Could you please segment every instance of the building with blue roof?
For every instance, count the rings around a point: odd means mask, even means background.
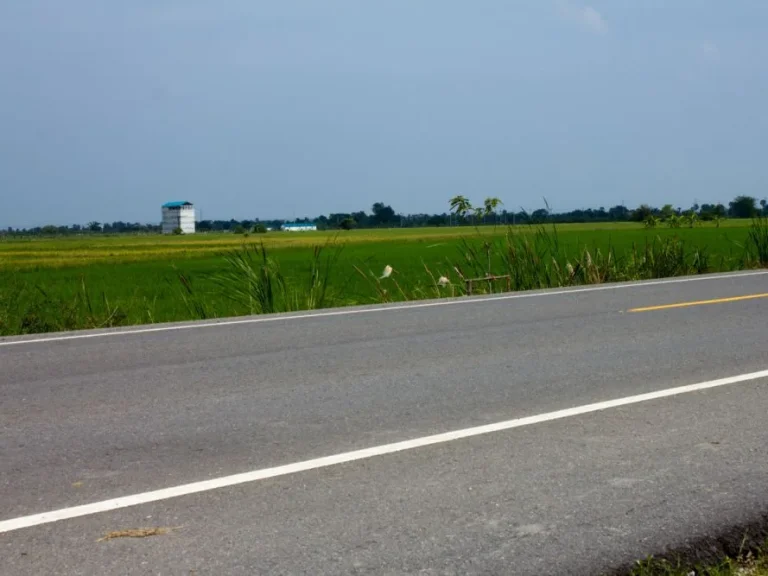
[[[286,223],[281,226],[281,230],[286,231],[317,231],[317,226],[313,223],[295,223]]]
[[[195,213],[194,206],[191,202],[185,201],[171,201],[162,205],[162,234],[173,234],[176,230],[180,230],[185,234],[191,234],[195,233]]]

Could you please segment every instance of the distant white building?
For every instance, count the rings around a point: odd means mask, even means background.
[[[195,233],[195,212],[193,204],[187,201],[175,201],[166,203],[162,207],[162,234],[172,234],[177,229],[181,229],[182,233],[187,234],[191,234]]]
[[[281,226],[281,230],[286,231],[317,231],[317,226],[313,223],[286,223]]]

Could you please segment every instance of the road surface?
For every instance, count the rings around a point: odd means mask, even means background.
[[[239,320],[0,340],[0,574],[592,574],[755,518],[768,509],[768,274],[753,273],[624,285]],[[150,537],[98,540],[110,532],[157,526],[174,530]]]

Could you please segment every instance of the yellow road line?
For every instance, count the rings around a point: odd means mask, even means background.
[[[768,298],[768,293],[762,293],[760,294],[756,294],[733,297],[696,301],[678,303],[645,307],[630,309],[629,312],[633,313],[655,311],[679,308],[726,303],[765,298]]]

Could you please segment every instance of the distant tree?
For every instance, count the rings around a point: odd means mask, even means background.
[[[699,216],[701,221],[713,221],[716,214],[716,205],[706,203],[701,205],[699,212]],[[723,208],[723,214],[725,211],[724,206]]]
[[[92,221],[87,224],[87,228],[92,232],[101,232],[102,230],[102,224],[96,221]]]
[[[503,205],[503,202],[497,197],[487,197],[484,201],[483,218],[494,216],[498,207]]]
[[[648,204],[643,204],[633,211],[632,216],[632,220],[638,222],[645,222],[649,216],[653,215],[654,211]]]
[[[375,225],[382,225],[391,224],[396,218],[395,212],[391,207],[380,202],[378,202],[373,204],[372,209],[372,223]]]
[[[768,214],[768,201],[764,198],[760,200],[761,212],[764,215]]]
[[[450,199],[450,204],[451,212],[461,218],[465,218],[468,213],[473,210],[472,204],[464,195],[458,195]]]
[[[750,196],[740,195],[735,198],[734,200],[729,203],[729,216],[736,218],[752,218],[757,214],[756,199]]]
[[[549,210],[543,208],[535,210],[531,213],[530,219],[535,223],[540,223],[546,221],[549,215]]]
[[[681,217],[674,213],[673,214],[669,216],[666,220],[666,222],[670,228],[680,228],[681,224]]]
[[[498,207],[503,205],[503,202],[497,197],[487,197],[484,201],[484,210],[486,215],[494,214]]]
[[[442,226],[446,224],[446,215],[440,215],[434,214],[436,215],[428,216],[425,220],[425,224],[428,226],[432,226],[437,227]]]
[[[51,225],[46,225],[41,228],[41,233],[45,235],[54,235],[58,233],[59,232],[59,228],[55,226]]]
[[[173,235],[181,235],[183,234],[183,230],[179,227],[177,227],[173,229]]]
[[[611,220],[618,221],[624,221],[630,219],[630,210],[622,205],[618,205],[609,209],[607,214],[607,218]]]
[[[671,204],[666,204],[660,209],[661,217],[664,221],[669,220],[671,216],[675,215],[676,212]]]
[[[355,219],[351,217],[347,217],[338,224],[339,228],[343,230],[350,230],[357,227],[357,223]]]
[[[246,228],[241,224],[237,224],[233,229],[233,233],[238,234],[243,234],[246,232]]]
[[[347,213],[331,213],[328,217],[329,224],[336,227],[339,227],[341,222],[352,216]]]
[[[367,213],[363,211],[359,211],[351,214],[350,216],[354,219],[356,223],[355,227],[369,227],[371,224],[371,220]]]
[[[267,233],[267,228],[264,224],[260,223],[256,223],[253,227],[253,232],[258,234]]]

